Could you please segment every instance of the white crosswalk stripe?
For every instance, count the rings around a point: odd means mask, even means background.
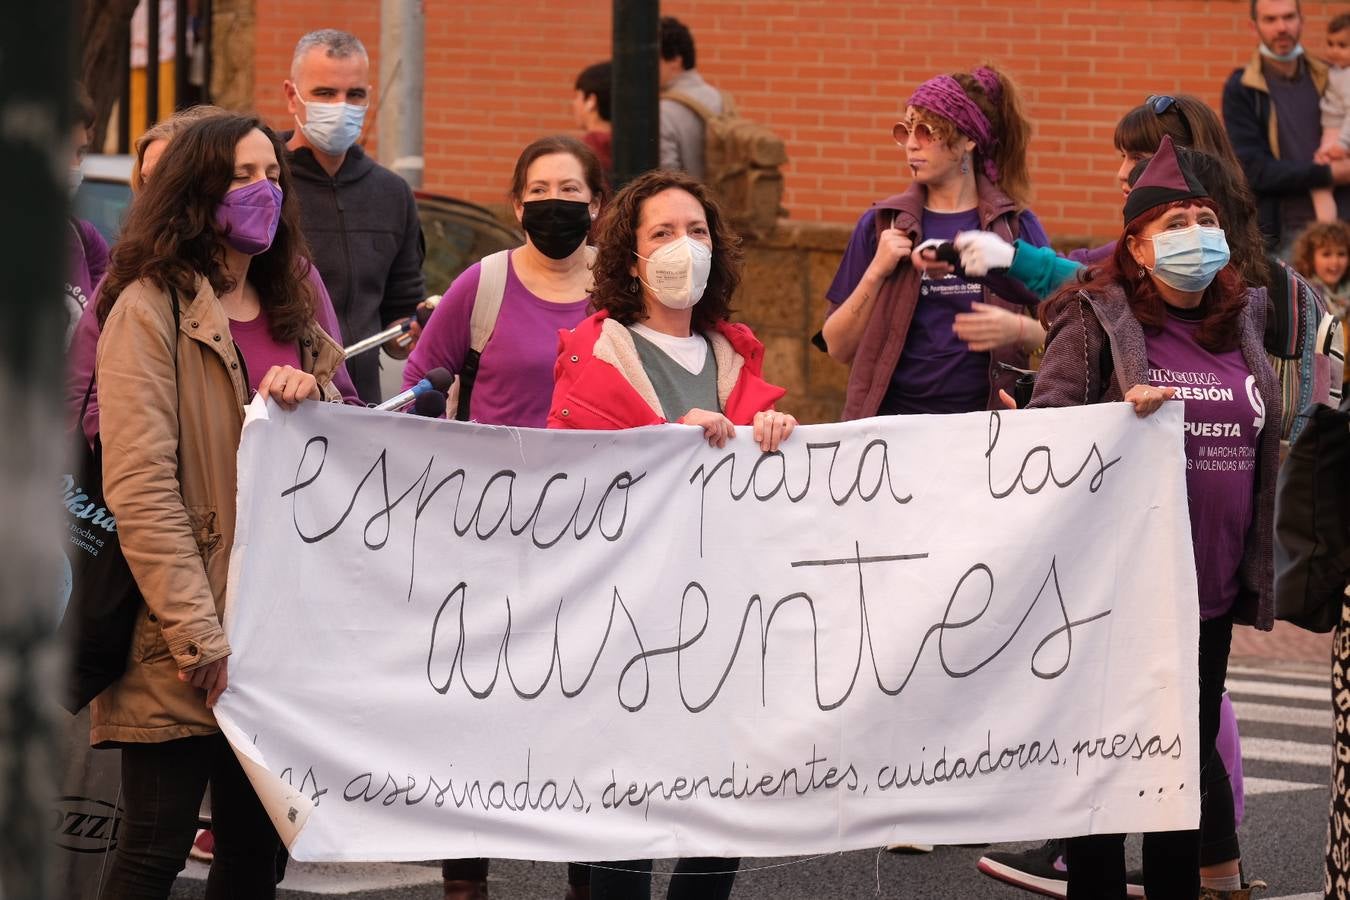
[[[1310,683],[1316,685],[1330,686],[1330,670],[1329,665],[1326,671],[1318,672],[1277,668],[1263,668],[1251,666],[1230,666],[1227,671],[1229,677],[1242,676],[1252,676],[1264,679],[1278,679]]]
[[[1329,731],[1333,725],[1333,717],[1329,705],[1322,709],[1292,706],[1284,706],[1235,700],[1233,706],[1240,725],[1245,723],[1254,722],[1289,725],[1324,729]]]
[[[1329,704],[1331,699],[1330,686],[1295,685],[1271,681],[1267,682],[1245,679],[1229,679],[1225,684],[1230,694],[1281,698],[1286,699],[1324,701]]]
[[[1243,794],[1248,797],[1267,794],[1282,793],[1295,791],[1322,790],[1326,788],[1325,784],[1318,783],[1296,782],[1278,779],[1272,779],[1248,776],[1244,775],[1243,784]]]

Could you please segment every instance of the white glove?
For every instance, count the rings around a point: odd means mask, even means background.
[[[1005,269],[1011,266],[1015,255],[1015,247],[994,233],[982,231],[959,232],[953,242],[955,248],[959,251],[963,270],[968,275],[979,277],[985,276],[993,269]]]

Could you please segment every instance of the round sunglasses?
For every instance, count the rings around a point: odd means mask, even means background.
[[[919,146],[928,146],[935,138],[935,134],[929,125],[923,122],[919,122],[911,126],[909,123],[902,121],[895,124],[892,131],[893,138],[897,144],[903,147],[908,144],[911,132]]]

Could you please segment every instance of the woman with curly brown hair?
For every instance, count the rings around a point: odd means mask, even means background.
[[[673,422],[701,427],[712,446],[723,447],[738,425],[754,425],[754,440],[767,452],[775,451],[796,425],[795,417],[774,411],[773,405],[786,392],[762,379],[763,346],[745,325],[729,323],[730,299],[741,278],[742,256],[738,241],[700,183],[681,173],[664,170],[641,175],[618,194],[601,223],[591,305],[597,313],[562,334],[548,427],[583,429],[617,429]]]
[[[103,898],[166,898],[192,843],[204,789],[211,784],[216,847],[206,897],[273,898],[278,837],[214,718],[212,708],[228,684],[229,645],[221,623],[235,518],[235,461],[246,405],[255,390],[289,409],[308,399],[339,400],[331,381],[343,351],[315,322],[313,296],[306,283],[307,255],[281,143],[256,116],[220,115],[193,124],[174,140],[130,212],[97,305],[103,327],[97,350],[96,372],[102,406],[100,429],[106,502],[116,517],[121,546],[146,604],[134,625],[127,671],[91,703],[91,742],[121,747],[123,823]]]
[[[729,229],[702,184],[682,173],[664,170],[644,174],[619,191],[600,223],[592,305],[596,312],[573,329],[561,332],[554,393],[547,424],[552,428],[612,430],[673,422],[701,427],[710,445],[721,448],[734,435],[736,425],[753,425],[754,440],[765,453],[775,451],[796,425],[795,418],[772,409],[786,391],[762,379],[763,347],[745,325],[729,323],[731,297],[741,278],[742,256],[738,239]],[[685,858],[678,861],[667,895],[672,900],[725,900],[730,895],[739,859]],[[597,863],[591,874],[591,900],[630,900],[651,895],[652,859]]]

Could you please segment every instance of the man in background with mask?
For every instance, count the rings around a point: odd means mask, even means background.
[[[302,225],[316,265],[333,300],[345,342],[359,341],[410,315],[425,297],[422,270],[424,243],[412,190],[400,177],[368,157],[356,143],[361,134],[371,95],[368,54],[360,40],[350,33],[325,28],[303,36],[296,46],[289,79],[283,83],[289,111],[297,127],[286,139],[294,185],[301,202]],[[380,402],[378,352],[372,351],[347,359],[347,366],[359,396],[368,403]],[[390,355],[405,356],[411,348],[385,344]]]
[[[1260,46],[1249,63],[1231,74],[1223,89],[1223,117],[1228,135],[1257,200],[1260,227],[1269,250],[1285,255],[1302,228],[1315,219],[1311,190],[1336,186],[1335,201],[1341,218],[1350,217],[1350,171],[1350,159],[1333,161],[1329,165],[1312,162],[1321,141],[1320,99],[1328,84],[1327,66],[1305,55],[1300,41],[1303,22],[1298,0],[1250,0],[1249,13]]]

